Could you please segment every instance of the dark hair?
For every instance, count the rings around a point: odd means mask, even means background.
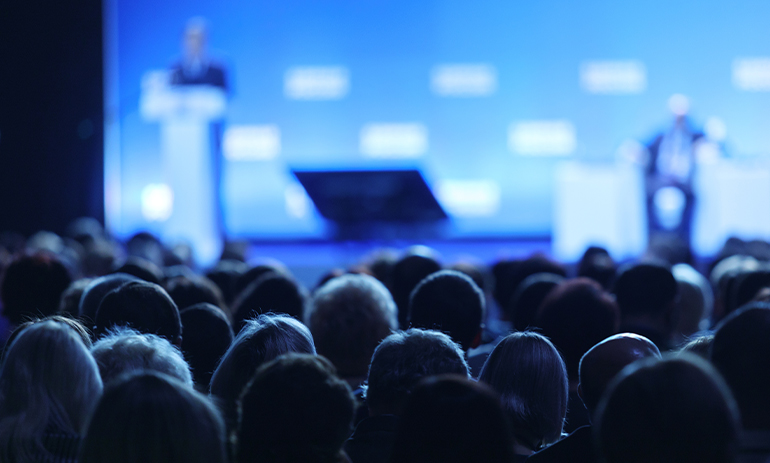
[[[241,400],[238,429],[238,457],[241,462],[288,462],[321,463],[342,461],[342,446],[351,433],[355,407],[355,400],[348,385],[336,375],[332,364],[323,358],[304,354],[286,354],[264,365],[259,369],[244,390]]]
[[[246,266],[246,269],[238,275],[234,282],[233,290],[236,298],[249,286],[267,274],[272,273],[282,275],[286,275],[288,272],[283,268],[281,264],[275,263],[263,263],[250,267]]]
[[[234,337],[230,321],[221,309],[208,303],[200,303],[191,306],[181,311],[180,316],[182,322],[184,334],[181,347],[185,358],[192,368],[195,385],[200,390],[208,390],[212,375],[222,357],[231,345]]]
[[[417,285],[411,294],[409,306],[409,322],[412,327],[431,329],[435,329],[446,333],[467,351],[480,331],[485,309],[485,298],[478,286],[466,275],[453,270],[442,270],[428,276]]]
[[[600,247],[592,246],[587,248],[578,265],[577,276],[590,278],[600,284],[605,290],[609,290],[613,284],[616,272],[616,267],[615,263],[607,250]]]
[[[740,408],[744,427],[748,429],[770,429],[770,395],[766,392],[770,381],[770,303],[754,302],[731,314],[717,327],[711,349],[711,361],[721,373],[730,387]]]
[[[123,273],[131,275],[141,280],[155,284],[161,284],[163,277],[163,272],[157,265],[149,260],[140,257],[130,256],[123,265],[116,269],[113,273]]]
[[[441,266],[434,258],[424,255],[412,253],[408,253],[394,264],[391,271],[391,283],[390,290],[398,311],[398,322],[400,328],[405,329],[408,327],[408,312],[410,301],[410,296],[415,287],[426,277],[431,274],[441,270]]]
[[[697,336],[690,339],[679,348],[679,353],[687,352],[698,356],[706,360],[710,360],[711,350],[714,339],[714,334],[705,334],[703,335]]]
[[[542,334],[549,338],[563,356],[569,378],[577,381],[580,359],[592,346],[617,332],[619,323],[619,313],[617,305],[609,294],[605,292],[599,284],[587,278],[578,278],[563,282],[548,294],[538,311],[536,317],[536,325],[542,329]]]
[[[264,313],[284,313],[298,319],[302,318],[307,298],[306,292],[293,278],[279,273],[270,272],[265,274],[245,288],[236,299],[232,307],[234,327],[241,328],[246,320]]]
[[[514,437],[517,442],[533,450],[556,441],[560,438],[567,410],[568,394],[568,383],[565,365],[558,352],[551,342],[543,336],[533,332],[518,332],[506,336],[494,349],[486,361],[480,373],[479,380],[489,385],[500,394],[503,408],[510,418]]]
[[[745,305],[753,300],[757,296],[761,289],[770,285],[770,269],[765,268],[761,270],[740,272],[735,276],[734,285],[734,290],[731,295],[731,300],[728,301],[728,313]]]
[[[642,360],[626,367],[614,380],[599,405],[594,433],[607,463],[684,462],[720,463],[732,462],[737,448],[738,414],[729,390],[713,367],[698,357],[684,354],[662,360],[652,359]]]
[[[196,304],[203,303],[208,303],[217,307],[223,310],[227,310],[221,291],[212,281],[205,277],[196,276],[192,278],[183,276],[176,276],[167,281],[165,286],[169,295],[176,304],[180,311]]]
[[[156,372],[140,372],[123,378],[107,388],[92,417],[81,448],[80,463],[223,463],[227,462],[225,430],[219,411],[206,398],[173,378]]]
[[[496,394],[483,384],[474,382],[462,377],[439,376],[427,378],[417,387],[409,398],[396,435],[391,459],[392,463],[463,463],[475,461],[489,463],[508,463],[513,461],[513,443],[509,426]]]
[[[3,314],[13,325],[18,324],[30,317],[43,317],[57,312],[62,294],[73,280],[64,264],[53,254],[41,251],[33,254],[23,254],[16,257],[6,268],[0,286],[0,297],[2,301]]]
[[[105,296],[100,304],[95,317],[95,327],[94,332],[97,337],[102,336],[111,328],[117,326],[127,326],[143,333],[154,334],[164,337],[172,343],[177,343],[181,340],[182,328],[178,310],[175,304],[162,287],[154,284],[140,281],[133,281],[125,284],[111,291]]]
[[[519,284],[510,301],[505,304],[502,308],[506,317],[513,324],[515,331],[525,331],[531,328],[535,328],[535,318],[537,310],[548,295],[552,291],[565,279],[562,276],[550,273],[539,273],[529,276]]]
[[[400,413],[413,388],[423,377],[445,374],[456,374],[469,378],[469,370],[462,349],[446,335],[436,331],[411,329],[407,331],[395,333],[385,338],[375,350],[370,365],[366,391],[366,400],[370,410],[377,413]]]
[[[122,273],[117,273],[96,278],[85,288],[79,302],[78,315],[87,324],[92,325],[97,311],[102,300],[106,294],[128,282],[135,281],[142,281],[133,276]]]
[[[4,360],[12,343],[26,328],[39,323],[50,321],[66,325],[70,328],[80,337],[87,349],[90,349],[92,345],[91,333],[82,323],[75,319],[60,315],[53,315],[42,318],[35,318],[22,323],[15,328],[10,334],[6,342],[2,352],[2,358]]]
[[[234,300],[237,295],[235,284],[238,278],[247,271],[248,267],[245,263],[233,260],[222,260],[212,269],[206,273],[206,277],[216,284],[220,289],[226,304],[229,306]]]
[[[659,314],[667,309],[668,305],[675,301],[678,290],[678,285],[671,271],[663,265],[652,263],[638,263],[622,271],[615,282],[614,290],[622,316],[635,315]]]
[[[236,409],[237,401],[243,389],[258,368],[263,364],[283,354],[293,352],[315,354],[313,339],[307,327],[295,319],[284,315],[264,314],[255,319],[246,321],[246,325],[236,337],[213,373],[210,387],[211,395],[218,399],[229,427],[234,427],[236,419]]]
[[[72,282],[62,294],[61,297],[57,312],[62,315],[72,317],[78,317],[79,313],[79,306],[80,300],[85,289],[89,286],[92,281],[90,278],[82,278]]]
[[[540,255],[535,255],[525,260],[503,260],[493,264],[492,271],[495,281],[493,295],[499,307],[504,307],[510,302],[513,295],[521,283],[529,276],[539,273],[550,273],[565,277],[567,276],[566,270],[561,265],[551,261],[544,256]]]
[[[371,276],[348,274],[333,279],[317,290],[305,316],[305,322],[313,335],[318,353],[331,361],[337,369],[341,377],[365,377],[373,353],[377,345],[397,327],[395,305],[391,296],[383,284]]]

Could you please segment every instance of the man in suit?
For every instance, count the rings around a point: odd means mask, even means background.
[[[182,59],[171,67],[170,84],[175,85],[208,85],[217,87],[227,92],[228,86],[226,73],[223,66],[215,62],[207,54],[208,28],[205,21],[201,18],[194,18],[189,20],[185,29],[183,39],[183,54]]]

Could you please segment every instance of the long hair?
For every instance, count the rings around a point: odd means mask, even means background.
[[[28,327],[15,339],[9,349],[0,373],[0,460],[19,463],[37,461],[49,455],[43,444],[43,437],[47,432],[77,437],[84,430],[89,414],[102,392],[102,383],[96,363],[78,334],[70,327],[60,322],[44,321]]]

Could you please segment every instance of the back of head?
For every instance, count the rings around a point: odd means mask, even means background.
[[[550,339],[562,354],[566,365],[569,378],[577,381],[580,359],[592,346],[617,332],[619,321],[619,314],[617,306],[611,296],[603,290],[599,284],[587,278],[579,278],[563,282],[548,295],[536,314],[536,325],[542,329],[542,334]]]
[[[244,289],[233,304],[232,311],[235,326],[242,327],[245,320],[252,318],[264,313],[284,313],[298,319],[302,319],[307,299],[306,291],[292,278],[280,273],[270,272],[263,275]]]
[[[10,347],[0,373],[0,395],[3,399],[0,403],[0,458],[4,461],[37,461],[47,459],[49,452],[42,447],[41,439],[44,433],[53,433],[68,436],[78,436],[83,430],[89,415],[102,391],[102,385],[96,364],[77,333],[65,324],[49,320],[31,325],[18,335]]]
[[[622,317],[633,316],[643,316],[650,315],[654,316],[666,311],[675,300],[677,295],[677,284],[671,271],[666,266],[650,263],[639,263],[628,268],[620,273],[615,283],[614,290]]]
[[[587,351],[580,361],[579,370],[580,387],[579,392],[583,402],[592,416],[603,394],[614,377],[628,365],[640,359],[651,357],[660,358],[660,351],[651,340],[639,335],[630,333],[621,333],[610,337],[600,342]]]
[[[211,378],[221,358],[230,346],[233,339],[233,332],[228,318],[220,308],[207,303],[199,303],[184,309],[180,313],[184,334],[181,347],[185,358],[192,368],[196,387],[200,390],[208,390]]]
[[[370,276],[349,274],[332,279],[316,291],[305,317],[305,322],[313,335],[318,353],[324,356],[334,364],[340,376],[347,378],[362,377],[366,375],[370,360],[376,346],[397,327],[396,307],[390,294],[381,282]]]
[[[89,285],[93,279],[87,278],[82,278],[72,282],[62,294],[60,300],[57,312],[65,316],[77,317],[79,313],[79,306],[80,300],[84,291]]]
[[[605,289],[610,289],[613,284],[616,272],[616,267],[615,263],[607,250],[599,247],[591,246],[585,252],[578,265],[577,276],[590,278],[598,283]]]
[[[160,335],[173,343],[179,344],[182,336],[182,327],[178,310],[174,302],[160,286],[146,282],[134,281],[125,284],[112,291],[105,296],[100,304],[96,314],[94,332],[97,337],[102,336],[111,328],[118,326],[127,326],[143,333]]]
[[[738,413],[728,389],[719,375],[708,363],[694,356],[682,355],[661,360],[654,358],[643,360],[627,367],[612,383],[597,409],[597,424],[594,430],[601,452],[608,463],[686,462],[721,463],[732,462],[737,448]]]
[[[731,299],[728,303],[729,311],[739,308],[752,301],[762,288],[770,286],[770,270],[766,267],[761,267],[763,268],[753,271],[742,272],[735,276],[734,289]]]
[[[189,386],[193,384],[189,366],[178,349],[170,344],[168,340],[152,334],[144,334],[128,328],[116,327],[107,332],[107,334],[95,343],[91,351],[98,365],[102,380],[106,384],[127,373],[146,370],[159,372],[173,377]]]
[[[61,315],[53,315],[42,318],[29,320],[17,326],[10,334],[3,349],[0,364],[4,360],[13,341],[27,328],[33,325],[45,322],[50,321],[66,325],[74,331],[79,336],[86,348],[90,350],[92,344],[91,333],[81,322],[76,319]]]
[[[216,284],[219,288],[222,294],[226,304],[230,305],[234,300],[237,295],[235,284],[238,278],[248,270],[247,264],[234,260],[222,260],[212,269],[206,272],[206,277]]]
[[[401,414],[407,399],[418,382],[425,377],[446,374],[454,374],[469,378],[469,370],[462,349],[447,336],[441,332],[411,329],[405,332],[394,333],[384,339],[376,349],[372,357],[367,383],[366,400],[371,414]]]
[[[459,272],[451,270],[444,270],[432,274],[419,283],[412,293],[409,306],[409,322],[412,327],[434,329],[447,333],[454,340],[466,351],[471,348],[480,331],[485,309],[485,302],[484,295],[475,283],[467,276]]]
[[[0,297],[2,301],[3,315],[13,324],[18,324],[30,317],[51,315],[57,312],[62,293],[67,289],[72,280],[68,271],[62,262],[53,254],[45,252],[37,252],[33,254],[18,255],[5,269],[0,286]]]
[[[123,265],[116,269],[114,273],[125,273],[147,282],[155,284],[161,284],[163,277],[163,272],[160,267],[151,261],[140,257],[130,256]]]
[[[156,372],[143,372],[125,377],[108,387],[93,414],[81,448],[80,463],[226,463],[226,445],[224,425],[218,411],[207,398],[172,378]]]
[[[409,398],[395,440],[391,461],[395,463],[461,463],[470,462],[501,463],[513,461],[513,444],[508,423],[495,393],[487,387],[463,377],[442,376],[425,379]]]
[[[169,295],[176,304],[180,311],[195,304],[204,303],[209,303],[226,311],[226,305],[220,289],[210,280],[204,277],[191,277],[177,276],[166,282],[166,289]]]
[[[713,309],[713,294],[708,280],[692,267],[686,264],[678,264],[672,267],[672,272],[678,284],[679,300],[679,313],[676,333],[681,339],[685,339],[692,334],[709,328],[710,320]]]
[[[504,260],[497,263],[492,267],[495,282],[493,295],[496,301],[500,307],[505,307],[510,301],[513,295],[521,283],[529,276],[540,273],[549,273],[561,276],[566,278],[566,270],[560,265],[541,255],[535,255],[524,260]]]
[[[84,290],[79,303],[78,315],[88,323],[92,323],[103,298],[111,291],[131,281],[139,281],[135,276],[122,273],[116,273],[94,279]]]
[[[510,300],[503,308],[504,313],[508,320],[512,322],[515,330],[522,331],[535,327],[535,317],[538,309],[549,293],[557,287],[564,279],[562,276],[550,273],[537,273],[526,278],[519,285]]]
[[[567,409],[568,395],[568,383],[565,365],[558,352],[551,342],[543,336],[533,332],[516,332],[504,338],[493,350],[482,369],[478,380],[489,385],[500,394],[503,407],[510,419],[515,440],[520,444],[532,450],[536,450],[547,444],[554,442],[560,438]]]
[[[711,353],[711,360],[723,376],[730,387],[740,408],[744,427],[748,429],[770,429],[770,395],[766,392],[770,381],[770,303],[755,302],[731,314],[719,325],[714,336]]]
[[[441,270],[441,266],[433,257],[418,253],[408,253],[394,264],[391,273],[391,293],[398,309],[398,321],[400,328],[405,329],[408,325],[408,309],[410,301],[410,296],[415,287],[426,277],[431,274]]]
[[[284,354],[293,352],[308,354],[316,354],[312,336],[308,328],[295,319],[284,315],[263,314],[256,319],[247,321],[246,325],[236,337],[218,365],[212,376],[210,388],[211,394],[219,399],[229,426],[234,426],[236,403],[245,386],[260,366]]]
[[[239,462],[291,462],[320,463],[340,461],[342,445],[351,433],[355,402],[347,383],[337,376],[331,363],[321,357],[298,354],[287,354],[276,359],[260,368],[246,387],[242,395],[238,429],[238,450]]]

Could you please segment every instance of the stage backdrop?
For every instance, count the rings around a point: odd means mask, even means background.
[[[641,2],[598,1],[376,0],[165,0],[105,0],[106,208],[108,226],[121,237],[142,229],[161,230],[178,200],[163,171],[163,124],[141,109],[140,101],[181,57],[183,31],[190,18],[203,17],[209,28],[209,57],[225,68],[229,89],[223,121],[211,130],[212,156],[220,156],[223,227],[228,236],[268,239],[324,237],[324,223],[289,170],[293,168],[334,169],[419,168],[451,219],[449,236],[549,236],[552,232],[555,172],[560,161],[615,162],[619,147],[630,139],[645,143],[671,123],[666,102],[674,92],[689,96],[693,123],[702,127],[708,119],[725,138],[724,153],[740,159],[770,154],[770,43],[767,32],[770,3],[763,0],[652,0]]]

